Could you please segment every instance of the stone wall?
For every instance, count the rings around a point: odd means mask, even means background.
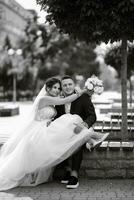
[[[97,148],[90,152],[85,148],[84,150],[83,159],[80,171],[80,177],[92,179],[96,179],[119,178],[134,178],[134,143],[132,142],[103,142],[101,146]],[[59,180],[64,174],[63,167],[62,163],[56,167],[56,168],[54,172],[54,178]]]
[[[90,152],[85,149],[83,160],[80,173],[81,176],[91,178],[133,178],[134,176],[134,152],[133,147],[128,145],[129,146],[125,148],[125,147],[114,146],[110,148],[110,147],[94,149],[92,152]]]

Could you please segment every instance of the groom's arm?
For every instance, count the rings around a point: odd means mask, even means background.
[[[56,117],[55,115],[55,119],[58,118],[64,114],[65,114],[65,112],[64,105],[59,105],[55,106],[55,108],[57,112]]]
[[[85,94],[83,96],[83,102],[82,100],[83,105],[81,106],[83,106],[84,116],[84,122],[88,125],[89,129],[96,121],[96,115],[94,106],[92,102],[91,103],[91,99],[89,95]]]

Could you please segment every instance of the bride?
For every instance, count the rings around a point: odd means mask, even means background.
[[[75,100],[80,97],[84,93],[88,91],[84,90],[81,91],[68,97],[64,98],[59,97],[61,90],[61,84],[59,79],[55,78],[50,78],[40,92],[33,103],[32,110],[29,116],[14,133],[3,146],[1,150],[0,161],[0,191],[10,189],[19,186],[34,186],[40,184],[49,180],[52,174],[53,167],[67,158],[82,145],[90,139],[94,134],[94,132],[92,128],[89,129],[85,128],[79,133],[76,134],[74,130],[78,124],[82,122],[82,119],[77,115],[65,114],[53,121],[52,121],[56,114],[55,105],[59,105],[69,103]]]

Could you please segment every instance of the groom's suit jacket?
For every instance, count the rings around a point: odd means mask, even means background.
[[[94,107],[90,97],[88,94],[84,94],[77,99],[71,103],[70,113],[73,114],[78,114],[83,120],[84,121],[88,124],[88,127],[90,127],[95,123],[96,119],[96,115]],[[56,110],[57,110],[57,114],[55,118],[57,118],[64,114],[65,114],[65,105],[57,105],[59,106],[55,106]]]

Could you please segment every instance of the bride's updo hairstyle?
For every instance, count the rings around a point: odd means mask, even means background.
[[[59,83],[60,87],[61,90],[61,81],[57,78],[53,77],[48,79],[47,80],[45,84],[46,90],[47,92],[47,89],[52,89],[53,85],[56,85],[54,84]]]

